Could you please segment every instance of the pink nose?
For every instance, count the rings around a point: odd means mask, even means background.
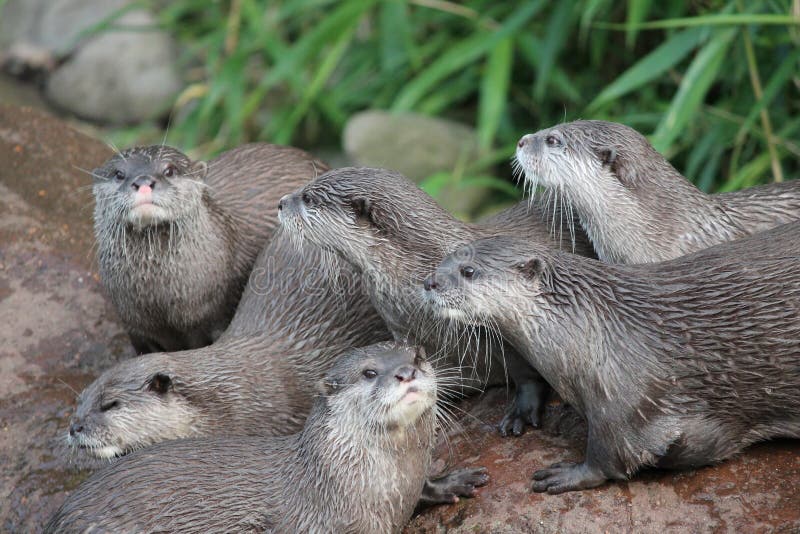
[[[138,190],[138,194],[147,195],[151,194],[152,192],[152,188],[148,185],[141,185]]]

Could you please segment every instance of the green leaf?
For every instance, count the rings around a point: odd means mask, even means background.
[[[406,3],[401,0],[387,0],[381,5],[379,13],[380,35],[381,69],[384,73],[388,73],[401,66],[409,60],[409,50],[412,46],[411,30]]]
[[[639,25],[643,22],[650,10],[651,6],[651,0],[628,0],[628,6],[626,24],[626,46],[631,50],[635,43],[636,37],[639,31]]]
[[[270,88],[291,77],[291,73],[305,64],[314,54],[319,54],[326,44],[337,37],[344,29],[349,27],[362,16],[375,0],[356,0],[341,3],[338,8],[327,15],[320,23],[291,46],[275,65],[269,69],[258,85],[248,98],[243,109],[244,114],[248,116],[255,112]]]
[[[487,149],[491,147],[508,99],[508,90],[510,82],[513,56],[513,38],[509,36],[499,42],[489,54],[485,71],[481,84],[478,114],[478,139],[481,147]]]
[[[680,136],[690,121],[695,119],[699,108],[716,77],[725,57],[731,42],[736,33],[737,29],[728,29],[719,32],[701,49],[688,68],[670,105],[656,129],[651,140],[655,148],[662,153],[668,152],[674,140]]]
[[[495,46],[497,42],[516,32],[545,5],[543,0],[536,0],[527,3],[522,7],[514,11],[498,30],[493,32],[479,31],[472,36],[447,47],[446,52],[404,87],[396,99],[392,107],[393,111],[408,111],[414,109],[415,105],[430,91],[434,89],[441,80],[480,58]]]
[[[520,52],[522,57],[534,70],[538,70],[541,60],[538,51],[542,46],[541,41],[529,33],[523,33],[516,36],[517,44],[516,49]],[[560,67],[554,65],[550,79],[550,87],[557,89],[557,94],[573,102],[578,102],[584,99],[573,83]]]
[[[643,86],[658,77],[684,59],[690,52],[707,39],[710,32],[707,28],[691,28],[675,34],[670,38],[623,73],[600,93],[588,106],[586,110],[595,111],[599,107]]]
[[[755,25],[800,25],[800,18],[792,15],[760,14],[721,14],[719,15],[706,15],[646,22],[633,25],[621,23],[594,22],[592,26],[599,29],[620,30],[628,31],[632,27],[638,30],[663,29],[669,29],[702,26],[732,26]]]
[[[291,142],[293,132],[296,126],[308,110],[312,101],[319,93],[337,66],[351,41],[358,21],[356,20],[354,24],[342,34],[331,50],[327,53],[315,76],[305,90],[298,105],[293,108],[290,115],[275,135],[275,142],[279,144],[287,144]]]
[[[798,60],[800,60],[800,49],[796,49],[784,59],[776,70],[764,88],[761,100],[756,103],[749,112],[737,135],[737,140],[741,139],[752,127],[754,123],[763,109],[771,104],[780,91],[791,78],[797,74]]]
[[[537,52],[541,59],[538,66],[537,75],[533,94],[538,101],[543,99],[555,60],[570,33],[570,28],[572,24],[574,3],[563,1],[556,3],[556,7],[547,24],[547,30],[542,47]]]

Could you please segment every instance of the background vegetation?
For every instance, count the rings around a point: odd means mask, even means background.
[[[309,147],[338,143],[345,121],[355,112],[369,108],[408,111],[457,119],[475,126],[487,157],[453,173],[508,180],[514,144],[522,134],[580,117],[621,121],[649,135],[655,146],[704,191],[728,190],[798,175],[800,8],[800,0],[726,1],[585,0],[556,2],[537,0],[520,2],[421,0],[175,0],[159,3],[160,23],[182,43],[190,81],[174,107],[168,140],[178,145],[216,151],[254,139]],[[123,140],[142,135],[141,129],[116,133]]]

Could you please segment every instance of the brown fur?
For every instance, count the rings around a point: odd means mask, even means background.
[[[229,151],[208,163],[192,162],[176,149],[164,146],[136,147],[116,155],[95,171],[95,224],[101,279],[127,328],[139,353],[196,348],[208,345],[224,331],[232,317],[255,259],[274,231],[277,202],[280,197],[325,170],[326,166],[298,149],[254,143]],[[134,194],[143,179],[153,183],[153,209],[134,208]]]

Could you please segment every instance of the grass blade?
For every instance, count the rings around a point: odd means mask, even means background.
[[[700,51],[689,66],[669,107],[656,129],[651,140],[655,148],[662,153],[668,152],[674,140],[680,136],[685,127],[695,116],[709,89],[716,78],[730,44],[736,34],[737,29],[725,29],[714,36]]]
[[[443,79],[477,60],[495,46],[497,42],[516,32],[545,5],[543,0],[529,2],[514,12],[502,25],[497,31],[491,32],[482,31],[449,47],[445,53],[437,60],[406,85],[397,97],[392,107],[393,111],[408,111],[414,109],[415,105]]]
[[[505,105],[508,100],[507,95],[510,82],[513,56],[513,38],[509,36],[499,42],[490,53],[481,85],[478,115],[478,135],[479,143],[482,148],[487,149],[491,147],[505,109]]]
[[[690,28],[677,33],[634,65],[628,69],[609,85],[588,105],[587,110],[594,111],[601,106],[639,88],[658,77],[681,61],[694,49],[707,39],[710,31],[706,28]]]
[[[541,59],[538,66],[536,81],[534,88],[534,97],[541,102],[545,94],[553,65],[558,54],[563,47],[567,37],[570,33],[570,27],[572,23],[574,3],[570,2],[558,2],[554,11],[547,23],[547,30],[542,48],[537,52]]]

